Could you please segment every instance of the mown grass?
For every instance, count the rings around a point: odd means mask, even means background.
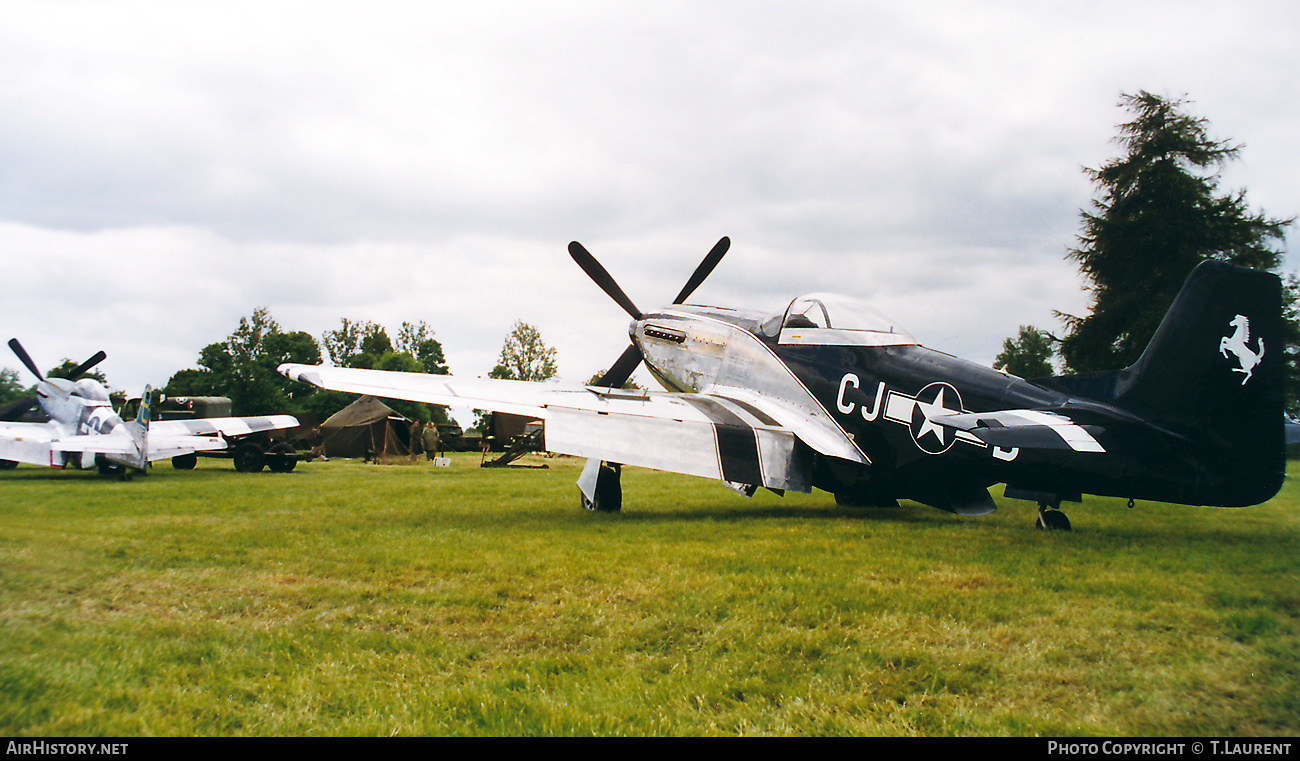
[[[459,455],[450,467],[365,465],[352,461],[304,464],[290,474],[237,474],[226,461],[204,460],[190,473],[164,466],[129,483],[26,467],[0,476],[0,735],[1296,735],[1300,729],[1297,487],[1291,482],[1267,505],[1238,510],[1175,507],[1095,499],[1069,510],[1076,532],[1046,535],[1033,529],[1033,506],[1006,500],[995,515],[970,520],[913,504],[890,510],[839,509],[828,494],[738,497],[712,482],[635,469],[624,471],[625,513],[608,515],[579,510],[574,485],[581,462],[554,458],[547,470],[480,470],[477,455]]]

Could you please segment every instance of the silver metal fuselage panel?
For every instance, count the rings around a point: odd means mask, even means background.
[[[868,465],[868,459],[809,390],[766,344],[739,323],[756,322],[762,315],[684,305],[648,314],[631,324],[631,339],[638,345],[652,374],[670,391],[706,394],[745,406],[774,428],[779,427],[794,432],[806,445],[823,454]]]

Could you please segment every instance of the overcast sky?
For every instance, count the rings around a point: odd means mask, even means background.
[[[701,257],[725,234],[733,249],[691,301],[777,310],[799,293],[833,290],[870,300],[931,347],[988,364],[1021,323],[1059,331],[1053,310],[1081,314],[1087,303],[1076,268],[1065,257],[1094,192],[1082,170],[1114,157],[1121,91],[1187,96],[1214,136],[1246,145],[1223,176],[1223,190],[1246,189],[1251,206],[1278,218],[1300,214],[1300,76],[1300,6],[1292,2],[759,2],[617,2],[93,2],[0,2],[0,241],[3,339],[19,337],[42,369],[104,349],[109,386],[137,394],[146,383],[160,386],[261,305],[285,328],[320,335],[346,318],[379,322],[394,336],[402,320],[431,325],[454,374],[486,375],[516,319],[535,324],[557,352],[562,380],[581,382],[614,361],[626,345],[627,316],[570,261],[565,246],[578,239],[600,259],[642,310],[670,302]]]

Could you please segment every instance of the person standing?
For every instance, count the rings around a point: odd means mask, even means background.
[[[410,440],[410,458],[412,462],[418,460],[418,456],[423,447],[422,439],[424,430],[427,430],[427,425],[417,421],[413,425]]]
[[[323,436],[318,426],[314,427],[310,433],[309,440],[311,446],[310,455],[310,459],[318,458],[328,462],[328,459],[325,455],[323,449]]]
[[[441,456],[441,437],[436,422],[431,422],[426,424],[422,433],[422,442],[427,460],[432,460],[437,456]]]

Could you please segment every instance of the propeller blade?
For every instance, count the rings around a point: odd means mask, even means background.
[[[572,258],[595,283],[635,319],[641,319],[642,314],[631,301],[599,262],[579,243],[575,241],[570,243],[568,248]]]
[[[45,379],[23,347],[16,338],[12,338],[8,343],[10,347],[27,368],[38,380],[43,382]]]
[[[730,241],[728,237],[723,236],[702,261],[672,304],[682,304],[704,280],[708,277],[729,249]]]
[[[26,397],[14,401],[6,405],[0,405],[0,421],[22,421],[24,417],[33,411],[40,410],[39,401],[34,397]]]
[[[69,379],[75,381],[83,374],[96,365],[106,359],[106,354],[101,350],[84,362],[70,373]]]
[[[635,345],[630,345],[609,370],[597,381],[593,385],[598,387],[621,388],[642,361],[643,356],[639,348]]]

